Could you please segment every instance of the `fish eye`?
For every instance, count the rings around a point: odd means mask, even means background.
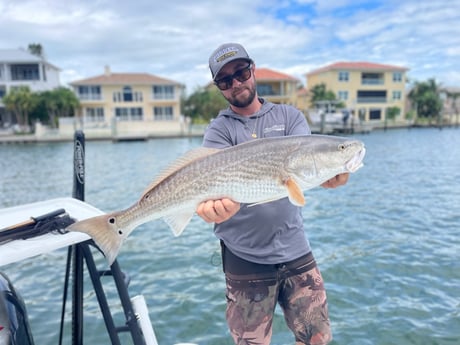
[[[346,149],[346,145],[344,144],[339,144],[338,147],[339,150],[342,151]]]
[[[115,222],[116,222],[114,217],[110,217],[112,218],[108,218],[110,219],[108,220],[110,224],[115,224]]]

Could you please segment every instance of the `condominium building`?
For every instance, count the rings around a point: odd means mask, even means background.
[[[334,92],[337,99],[344,103],[347,109],[361,120],[368,121],[381,121],[385,120],[387,109],[394,107],[399,108],[399,114],[396,119],[403,119],[405,112],[405,89],[407,68],[403,67],[366,62],[338,62],[315,70],[310,72],[306,75],[307,86],[310,91],[316,85],[325,84],[326,89]]]

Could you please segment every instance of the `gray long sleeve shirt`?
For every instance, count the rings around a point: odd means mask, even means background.
[[[230,219],[220,224],[216,224],[214,230],[217,237],[224,241],[225,245],[235,254],[243,259],[260,264],[278,264],[293,260],[311,251],[309,243],[304,231],[301,208],[291,204],[288,198],[250,207],[242,203],[239,212]],[[263,103],[261,109],[250,117],[238,115],[229,108],[221,111],[216,119],[211,122],[204,135],[203,147],[223,148],[235,145],[251,140],[255,140],[252,135],[256,134],[257,138],[279,136],[312,134],[303,114],[297,109],[288,105],[275,104],[260,99]]]

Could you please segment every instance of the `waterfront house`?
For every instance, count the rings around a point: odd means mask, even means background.
[[[257,89],[258,95],[266,99],[271,102],[279,104],[285,104],[296,105],[297,99],[297,90],[301,82],[296,78],[287,74],[266,68],[256,68],[255,72],[255,76],[257,80]]]
[[[399,113],[396,117],[396,120],[404,120],[406,95],[405,90],[407,68],[403,67],[367,62],[337,62],[312,71],[306,74],[307,87],[310,91],[315,85],[325,84],[327,90],[334,92],[338,100],[344,103],[346,108],[356,117],[362,121],[371,122],[381,122],[385,121],[387,109],[395,107],[399,108]]]
[[[32,92],[51,90],[60,86],[60,80],[59,75],[60,69],[39,56],[33,54],[23,49],[0,49],[0,129],[9,127],[15,122],[10,113],[7,112],[1,99],[12,89],[23,86],[28,86]]]
[[[287,74],[266,68],[255,68],[255,76],[257,80],[257,89],[258,95],[273,103],[282,104],[288,104],[295,105],[297,101],[297,89],[301,82],[296,78]],[[208,89],[216,86],[211,82],[205,87]]]
[[[72,132],[76,129],[84,129],[86,136],[90,137],[120,139],[146,139],[150,137],[183,135],[188,128],[185,123],[185,119],[181,113],[181,100],[184,89],[184,85],[174,81],[146,73],[112,73],[107,65],[103,74],[85,79],[72,82],[70,84],[79,100],[81,108],[76,119],[63,119],[60,123],[60,130],[62,134],[68,131]]]

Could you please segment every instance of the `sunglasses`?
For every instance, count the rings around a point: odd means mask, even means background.
[[[240,82],[244,82],[248,80],[251,76],[251,72],[252,64],[249,64],[248,66],[240,69],[234,72],[233,74],[214,81],[214,83],[221,91],[227,90],[231,88],[233,83],[233,79],[235,79]]]

